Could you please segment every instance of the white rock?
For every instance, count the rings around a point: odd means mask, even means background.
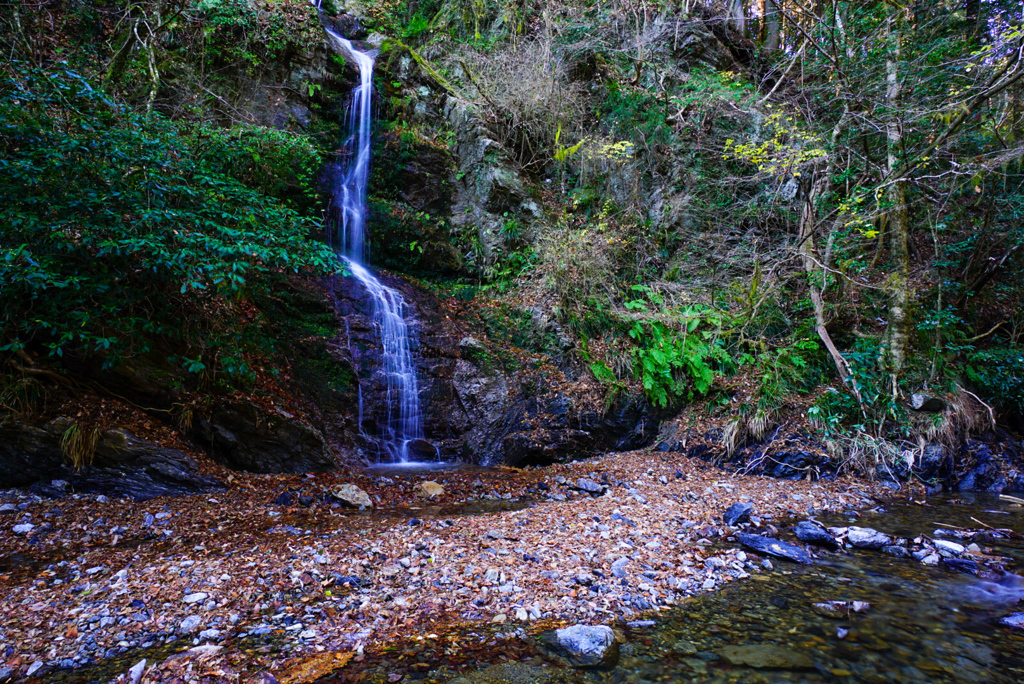
[[[12,531],[17,535],[26,535],[30,533],[35,527],[35,525],[28,523],[24,523],[17,525],[13,526]]]
[[[355,508],[365,507],[366,508],[373,508],[373,503],[368,494],[363,490],[357,486],[352,484],[343,484],[333,491],[332,495],[342,503]]]
[[[203,601],[208,598],[208,594],[204,592],[198,592],[185,596],[183,600],[187,604],[191,604]]]
[[[603,625],[591,626],[578,624],[565,628],[556,630],[554,637],[554,646],[569,658],[575,665],[589,667],[614,664],[618,656],[618,647],[613,630]]]

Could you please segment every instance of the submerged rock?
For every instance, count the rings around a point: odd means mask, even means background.
[[[485,668],[481,670],[463,675],[451,680],[451,684],[544,684],[554,681],[561,681],[558,670],[551,667],[543,667],[520,662],[505,662]]]
[[[805,564],[813,564],[813,558],[802,548],[776,539],[748,533],[736,533],[736,537],[740,544],[756,552]]]
[[[612,666],[617,662],[619,653],[618,644],[612,629],[602,625],[578,625],[556,630],[548,639],[548,645],[565,657],[574,665],[580,667],[589,667]]]
[[[747,502],[737,502],[732,505],[723,515],[724,522],[731,526],[735,526],[741,523],[749,521],[751,515],[754,509],[753,503]]]
[[[735,666],[743,666],[760,669],[808,670],[813,668],[813,661],[803,653],[773,644],[753,644],[749,645],[728,646],[718,650],[716,654],[729,664]]]
[[[357,508],[361,507],[372,508],[373,503],[368,494],[363,490],[357,486],[352,484],[344,484],[335,489],[332,494],[340,503]]]
[[[835,618],[839,619],[848,617],[850,613],[856,613],[867,612],[871,607],[870,603],[859,601],[826,601],[812,604],[812,608],[818,613],[826,617]]]

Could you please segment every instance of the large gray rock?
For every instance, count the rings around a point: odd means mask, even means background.
[[[800,521],[794,528],[794,532],[797,539],[806,543],[825,547],[833,549],[838,549],[841,545],[834,536],[822,527],[810,521]]]
[[[937,412],[942,411],[945,407],[945,402],[939,398],[921,393],[914,393],[911,397],[911,405],[914,410],[924,412]]]
[[[617,662],[619,652],[618,643],[612,629],[602,625],[593,626],[577,624],[566,628],[555,630],[547,639],[547,644],[576,667],[591,667],[612,666]]]

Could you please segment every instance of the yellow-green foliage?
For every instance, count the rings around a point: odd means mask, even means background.
[[[828,156],[821,137],[807,130],[795,115],[788,114],[782,111],[776,111],[769,115],[764,124],[764,131],[771,135],[763,140],[745,143],[730,139],[726,139],[725,150],[728,156],[754,164],[760,172],[775,176],[788,175],[799,177],[804,166],[824,160]]]

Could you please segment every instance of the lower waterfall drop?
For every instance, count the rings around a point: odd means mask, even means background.
[[[382,371],[386,384],[387,415],[378,417],[380,450],[378,460],[401,464],[411,464],[417,461],[410,455],[410,444],[424,439],[420,409],[418,381],[411,350],[407,306],[400,292],[383,284],[364,264],[366,257],[365,236],[366,198],[369,170],[371,136],[373,55],[356,49],[351,42],[326,25],[328,35],[358,67],[361,82],[353,89],[349,115],[350,134],[344,146],[350,154],[348,164],[341,178],[331,189],[333,212],[338,218],[328,221],[328,240],[353,276],[364,288],[372,300],[374,326],[380,336],[382,349]],[[361,431],[363,409],[362,392],[360,388],[359,410]]]

